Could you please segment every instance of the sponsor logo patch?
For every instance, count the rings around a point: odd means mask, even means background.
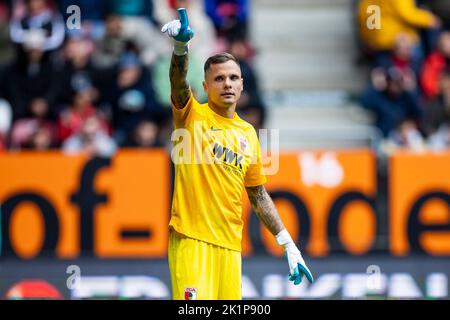
[[[185,294],[184,296],[185,300],[197,300],[197,289],[193,287],[186,287],[185,290]]]

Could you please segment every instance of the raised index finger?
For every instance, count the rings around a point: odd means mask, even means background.
[[[181,25],[181,29],[184,30],[188,28],[188,19],[187,12],[185,8],[180,8],[176,11],[178,11],[178,14]]]

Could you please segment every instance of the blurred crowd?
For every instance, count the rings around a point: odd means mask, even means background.
[[[415,150],[440,150],[450,148],[450,0],[357,0],[357,20],[359,28],[359,45],[365,62],[369,64],[371,69],[369,82],[361,98],[362,105],[373,113],[376,124],[383,136],[382,151],[389,153],[400,148]]]
[[[250,0],[0,0],[0,150],[38,150],[61,149],[69,153],[84,152],[93,155],[111,156],[119,147],[148,148],[170,146],[171,125],[169,69],[172,49],[171,40],[159,32],[163,24],[177,17],[177,7],[187,7],[191,26],[195,32],[190,48],[190,65],[188,77],[192,90],[199,101],[207,102],[202,86],[204,61],[212,54],[225,51],[232,53],[240,62],[245,85],[237,110],[241,117],[248,121],[257,129],[262,128],[267,114],[258,87],[258,80],[253,65],[255,50],[249,38]],[[383,137],[382,150],[388,153],[400,148],[419,150],[437,150],[450,148],[450,0],[355,0],[359,43],[362,59],[371,69],[368,83],[361,97],[361,104],[374,115],[375,123]],[[379,17],[374,9],[373,4],[379,8]]]
[[[248,37],[249,1],[245,0],[19,0],[4,1],[0,2],[0,150],[38,150],[61,149],[68,153],[84,152],[89,155],[112,156],[119,147],[142,148],[164,147],[170,145],[171,124],[169,70],[172,48],[172,44],[169,38],[160,33],[162,24],[177,18],[177,7],[184,7],[188,9],[190,24],[195,33],[190,48],[190,64],[188,76],[193,92],[199,101],[207,102],[202,88],[203,64],[207,57],[217,52],[228,51],[239,60],[245,81],[244,92],[237,109],[240,116],[251,123],[257,129],[262,128],[265,117],[265,108],[260,98],[258,80],[252,65],[255,51]]]

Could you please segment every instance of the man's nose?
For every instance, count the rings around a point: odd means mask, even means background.
[[[231,79],[229,78],[225,78],[225,82],[224,83],[225,87],[231,87]]]

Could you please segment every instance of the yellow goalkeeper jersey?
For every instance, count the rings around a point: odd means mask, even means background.
[[[216,113],[207,104],[200,104],[191,93],[187,106],[180,110],[172,106],[174,129],[172,135],[173,147],[171,156],[175,166],[175,176],[171,215],[169,226],[189,237],[233,250],[241,251],[241,243],[243,223],[242,216],[242,202],[244,187],[263,185],[266,181],[261,162],[260,147],[255,129],[235,113],[232,119],[223,117]]]

